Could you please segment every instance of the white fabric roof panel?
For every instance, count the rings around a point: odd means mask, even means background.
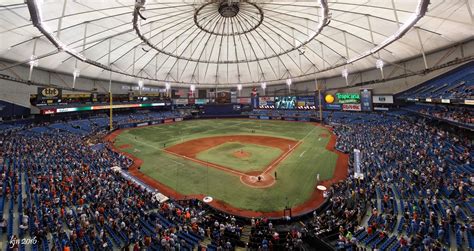
[[[316,73],[319,78],[339,75],[345,66],[350,72],[374,68],[378,57],[386,62],[395,62],[421,54],[419,35],[425,51],[432,51],[473,37],[474,25],[466,1],[453,1],[431,0],[426,13],[415,23],[409,26],[410,30],[404,35],[375,54],[368,53],[403,28],[427,0],[337,0],[293,1],[284,0],[264,1],[147,1],[143,8],[136,7],[134,0],[108,1],[84,0],[80,1],[62,0],[29,0],[24,1],[2,1],[0,8],[0,58],[26,63],[33,55],[38,58],[40,67],[71,74],[77,66],[82,76],[107,79],[109,66],[114,72],[111,77],[116,81],[137,82],[138,78],[144,78],[147,85],[162,85],[166,82],[184,85],[197,84],[208,87],[215,86],[257,85],[262,82],[269,84],[282,84],[289,77],[295,81],[313,79]],[[40,25],[68,49],[60,52],[33,23],[28,6],[36,6],[42,19]],[[79,54],[88,62],[82,62],[71,54]],[[88,64],[92,62],[103,64],[103,68]],[[324,9],[327,13],[328,23],[322,23],[326,15]],[[135,28],[133,22],[134,16],[137,20]],[[318,35],[318,27],[323,27]]]

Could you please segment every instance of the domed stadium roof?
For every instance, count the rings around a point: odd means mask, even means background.
[[[37,58],[40,67],[55,71],[102,79],[109,79],[109,70],[114,81],[136,82],[141,77],[147,85],[163,85],[167,83],[183,85],[214,86],[258,85],[264,82],[268,85],[284,83],[288,79],[296,81],[335,76],[340,76],[342,69],[347,68],[349,72],[375,68],[377,60],[389,63],[420,55],[422,51],[429,51],[448,46],[472,37],[474,28],[472,13],[468,1],[420,0],[389,0],[245,1],[232,0],[224,1],[176,1],[88,0],[76,1],[66,0],[5,0],[0,8],[1,26],[0,58],[25,63]]]

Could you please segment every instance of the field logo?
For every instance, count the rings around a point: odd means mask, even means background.
[[[335,99],[333,95],[331,94],[327,94],[325,97],[325,102],[329,104],[332,104],[333,103]]]

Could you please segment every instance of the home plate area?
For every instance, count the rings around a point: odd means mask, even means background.
[[[252,174],[247,174],[240,177],[241,182],[248,186],[256,188],[266,188],[271,186],[274,185],[275,181],[274,177],[268,174],[260,173],[250,173]]]

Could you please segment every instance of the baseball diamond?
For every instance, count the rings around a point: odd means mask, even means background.
[[[347,161],[341,161],[348,157],[330,150],[333,139],[327,137],[329,130],[314,123],[301,123],[278,121],[262,121],[247,119],[223,119],[219,120],[194,120],[139,128],[127,129],[114,133],[114,145],[117,150],[127,153],[141,163],[140,170],[132,170],[148,183],[172,195],[183,198],[211,196],[215,199],[214,205],[226,211],[239,212],[241,216],[262,215],[280,215],[287,206],[294,208],[294,214],[307,212],[317,207],[323,200],[323,194],[316,189],[316,175],[320,174],[321,180],[330,183],[339,177],[344,177],[347,173]],[[236,158],[234,154],[242,154],[246,152],[247,158]],[[341,168],[335,168],[339,161]],[[278,177],[274,178],[276,172]]]
[[[2,0],[0,11],[0,250],[39,251],[117,250],[126,251],[231,251],[474,250],[474,0],[257,0],[168,1],[132,0]]]

